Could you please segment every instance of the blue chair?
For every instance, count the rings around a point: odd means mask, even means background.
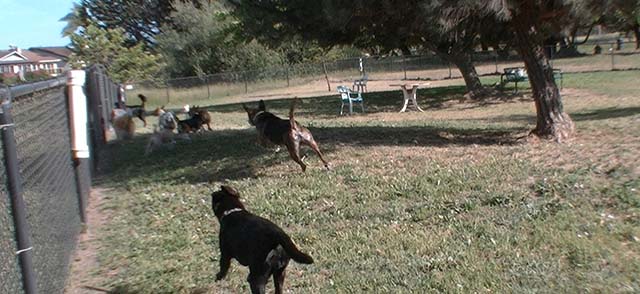
[[[341,97],[342,106],[341,106],[340,115],[343,115],[344,106],[348,104],[349,108],[349,114],[353,114],[353,104],[358,102],[361,106],[363,114],[364,112],[364,100],[362,96],[361,92],[354,92],[349,88],[345,86],[337,86],[337,90]]]

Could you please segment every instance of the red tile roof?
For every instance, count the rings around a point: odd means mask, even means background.
[[[56,46],[58,47],[35,47],[29,48],[29,51],[33,51],[40,52],[47,54],[52,54],[64,59],[68,59],[72,52],[68,47],[60,46]]]
[[[14,52],[27,59],[23,61],[0,61],[0,64],[11,64],[30,63],[53,62],[57,62],[62,60],[66,60],[71,52],[72,51],[65,47],[41,47],[37,48],[31,48],[28,50],[20,50],[20,52],[16,52],[15,50],[0,50],[0,59],[1,59],[14,53]]]

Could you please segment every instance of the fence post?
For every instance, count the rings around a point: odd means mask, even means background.
[[[211,99],[211,94],[209,82],[209,77],[208,75],[204,77],[204,81],[207,87],[207,91],[208,95],[207,99]]]
[[[166,81],[165,84],[166,103],[167,104],[171,103],[170,102],[170,101],[169,84],[170,86],[169,81]]]
[[[452,77],[452,75],[451,62],[447,61],[449,75],[448,79],[451,79]]]
[[[244,72],[243,73],[243,77],[245,89],[245,94],[249,93],[248,92],[248,86],[247,71],[246,71]]]
[[[609,51],[611,55],[611,70],[613,71],[615,70],[614,57],[614,48],[612,43],[611,45],[611,49],[610,47]]]
[[[289,77],[290,73],[289,66],[287,63],[286,69],[286,73],[287,87],[290,87],[290,75]]]
[[[69,105],[69,117],[71,129],[71,144],[79,203],[80,215],[81,221],[86,224],[86,216],[85,212],[91,181],[89,162],[90,155],[87,137],[87,126],[88,122],[87,111],[87,101],[83,89],[85,82],[85,72],[81,70],[73,70],[68,72],[68,81],[67,81]]]
[[[322,64],[324,73],[328,88],[329,93],[331,90],[330,82],[329,82],[327,69],[324,61],[323,59]]]
[[[403,55],[402,64],[404,75],[404,80],[407,80],[406,62],[406,58],[405,55]]]
[[[9,91],[9,99],[3,101],[0,110],[0,123],[5,164],[7,179],[7,183],[13,218],[17,243],[17,250],[16,254],[19,258],[22,276],[23,288],[26,294],[30,294],[37,293],[36,278],[32,260],[32,247],[30,234],[26,216],[26,210],[24,200],[22,197],[22,182],[19,173],[16,142],[14,134],[14,122],[11,113],[11,92]]]

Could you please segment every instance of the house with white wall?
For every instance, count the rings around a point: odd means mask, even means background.
[[[45,72],[52,76],[57,76],[66,70],[68,59],[72,52],[69,48],[60,46],[58,47],[35,47],[25,50],[15,46],[10,46],[9,50],[0,50],[0,75],[7,74],[23,74],[29,72]]]

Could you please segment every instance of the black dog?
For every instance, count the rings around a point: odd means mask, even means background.
[[[127,109],[131,109],[132,116],[135,116],[139,118],[143,123],[143,124],[145,128],[147,124],[146,119],[146,113],[145,106],[147,99],[147,97],[141,94],[137,94],[141,101],[141,105],[125,105]]]
[[[190,133],[199,131],[203,127],[204,121],[202,117],[199,113],[195,113],[189,118],[184,120],[180,120],[176,115],[175,118],[177,120],[178,128],[178,132],[181,133]]]
[[[252,293],[265,293],[265,286],[269,278],[273,275],[276,293],[282,293],[286,268],[290,259],[303,264],[312,264],[313,260],[310,256],[300,251],[285,232],[271,221],[252,214],[245,209],[239,198],[239,193],[229,186],[221,186],[221,190],[212,193],[212,203],[213,211],[220,223],[219,244],[221,253],[220,262],[220,270],[216,276],[216,281],[223,279],[229,270],[231,259],[234,258],[241,264],[249,267],[250,271],[248,278]]]
[[[325,168],[329,169],[329,164],[324,158],[310,131],[306,128],[302,126],[294,120],[294,112],[295,104],[298,99],[294,98],[291,105],[289,115],[289,120],[282,119],[271,113],[266,111],[265,103],[261,99],[257,109],[250,109],[243,103],[242,105],[248,116],[250,124],[256,127],[258,134],[258,142],[262,145],[266,147],[269,143],[277,145],[285,145],[287,148],[292,159],[301,166],[303,172],[306,171],[306,166],[303,162],[300,156],[300,144],[309,146],[319,157],[324,164]]]

